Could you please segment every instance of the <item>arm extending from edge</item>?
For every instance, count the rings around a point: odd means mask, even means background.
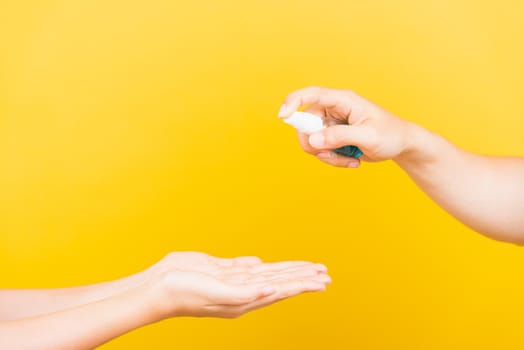
[[[305,112],[317,114],[328,121],[345,121],[348,125],[334,125],[311,135],[298,133],[299,141],[305,151],[316,156],[320,160],[334,166],[356,168],[360,165],[360,160],[337,155],[332,150],[345,145],[356,145],[364,152],[363,161],[373,161],[394,160],[428,196],[457,219],[481,233],[494,239],[524,244],[524,158],[503,158],[483,156],[461,150],[443,138],[419,126],[401,119],[351,91],[311,87],[292,92],[286,99],[279,113],[279,117],[286,118],[301,107],[306,106]]]
[[[302,293],[323,291],[331,280],[324,265],[301,261],[292,261],[273,263],[264,263],[256,257],[242,257],[231,259],[223,259],[196,252],[171,253],[150,268],[134,276],[113,282],[108,282],[97,285],[53,290],[0,290],[1,307],[0,334],[0,348],[19,350],[68,349],[91,349],[133,329],[168,318],[181,316],[235,318],[254,310]]]

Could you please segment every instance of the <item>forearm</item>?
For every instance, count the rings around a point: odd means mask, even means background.
[[[418,186],[439,205],[459,220],[477,231],[495,239],[516,242],[524,242],[524,159],[514,158],[502,158],[482,156],[470,153],[460,149],[441,137],[411,123],[409,133],[410,139],[407,149],[402,155],[395,160],[400,167],[405,170]]]
[[[134,275],[117,280],[90,285],[67,288],[49,289],[0,289],[0,321],[5,320],[12,320],[31,317],[67,309],[94,302],[128,290],[137,286],[145,280],[145,272],[141,272]]]
[[[50,314],[29,318],[11,321],[0,322],[0,348],[17,350],[28,349],[34,350],[47,349],[91,349],[132,330],[142,326],[159,320],[149,300],[153,300],[151,287],[144,285],[102,300]]]

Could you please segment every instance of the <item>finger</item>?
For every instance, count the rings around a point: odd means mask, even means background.
[[[310,135],[297,131],[297,135],[298,139],[300,145],[304,151],[310,154],[315,155],[321,152],[322,150],[317,149],[311,146],[309,142],[309,137]]]
[[[316,155],[322,150],[317,148],[312,147],[309,141],[310,134],[303,133],[297,130],[297,134],[299,142],[304,151],[311,154]],[[306,112],[318,115],[324,117],[325,111],[324,113],[324,108],[320,108],[316,105],[315,107],[309,108],[305,110]],[[335,121],[331,119],[330,121],[328,116],[327,118],[328,120],[327,122],[329,126],[337,125]]]
[[[345,116],[345,119],[349,118],[352,102],[351,94],[349,91],[341,90],[337,90],[318,87],[308,87],[293,92],[287,96],[279,114],[279,117],[283,118],[287,117],[304,105],[319,105],[331,109],[341,116]]]
[[[296,274],[290,274],[286,276],[283,274],[276,275],[271,279],[269,279],[262,283],[268,283],[268,285],[273,285],[277,290],[279,285],[295,281],[310,281],[322,283],[327,284],[331,284],[331,278],[328,274],[324,273],[316,273],[307,275],[306,273],[300,273]]]
[[[327,288],[326,287],[327,281],[318,281],[306,278],[301,279],[297,279],[283,282],[275,286],[276,292],[271,296],[279,300],[280,300],[295,296],[303,293],[323,291]],[[331,282],[331,280],[328,281]]]
[[[286,269],[286,266],[277,263],[271,264],[264,264],[269,266],[260,266],[259,268],[247,267],[231,267],[222,269],[219,275],[223,280],[248,280],[256,276],[260,276],[271,275],[279,273],[290,272],[303,269],[309,269],[318,272],[327,272],[327,267],[322,264],[305,263],[298,262],[298,265],[291,264]]]
[[[343,115],[339,115],[333,108],[327,107],[320,105],[311,105],[301,111],[312,114],[321,117],[323,121],[326,126],[330,126],[340,124],[348,124],[347,116]]]
[[[288,272],[294,271],[300,269],[306,269],[306,268],[314,270],[318,272],[326,272],[327,268],[325,265],[299,261],[293,261],[295,262],[271,263],[259,264],[247,267],[241,266],[234,266],[221,269],[220,276],[224,279],[244,279],[246,280],[256,275],[269,275],[277,273]]]
[[[244,304],[225,304],[209,306],[208,308],[212,308],[214,310],[225,315],[231,315],[228,317],[237,317],[245,313],[268,306],[275,303],[294,296],[305,293],[325,291],[327,282],[312,281],[312,280],[303,279],[301,280],[295,280],[290,282],[282,283],[278,286],[274,293],[268,295]]]
[[[347,125],[336,125],[327,128],[317,133],[310,135],[308,140],[311,147],[318,149],[333,149],[348,145],[354,145],[360,147],[364,153],[374,145],[377,143],[376,136],[368,127]]]
[[[358,168],[360,165],[360,159],[351,158],[339,155],[331,151],[323,151],[315,155],[317,158],[323,162],[338,167]]]
[[[224,305],[238,305],[247,304],[261,298],[263,298],[275,293],[276,291],[275,287],[267,284],[238,285],[222,283],[220,288],[216,288],[213,292],[214,295],[212,299],[214,303]]]
[[[287,268],[276,270],[261,271],[256,274],[261,275],[271,275],[281,273],[290,273],[301,270],[310,270],[318,272],[318,273],[323,272],[327,272],[327,268],[325,265],[321,264],[317,264],[309,263],[309,264],[294,266]]]
[[[288,282],[294,280],[307,280],[319,282],[328,284],[332,282],[330,276],[325,273],[321,273],[313,271],[300,271],[302,272],[297,272],[270,276],[265,282],[267,282],[271,284]]]
[[[321,281],[327,276],[325,273],[312,269],[302,269],[296,271],[284,272],[275,274],[258,276],[254,276],[246,281],[246,283],[261,283],[263,282],[272,283],[288,281],[295,279],[310,278]]]
[[[248,272],[255,274],[265,272],[274,272],[288,269],[298,267],[302,267],[315,265],[314,263],[305,261],[284,261],[286,262],[266,263],[262,264],[250,268]]]
[[[282,280],[301,277],[314,276],[326,272],[326,266],[319,264],[314,264],[310,265],[277,271],[266,271],[255,274],[245,272],[230,274],[226,274],[221,278],[228,283],[238,284],[257,283],[278,279]]]
[[[244,312],[248,312],[270,305],[279,301],[305,293],[320,292],[326,290],[326,284],[322,282],[313,281],[305,280],[297,280],[290,282],[282,283],[275,293],[266,297],[257,300],[247,304],[243,306]]]
[[[237,257],[233,259],[233,266],[245,267],[249,267],[257,265],[262,264],[262,260],[258,257],[254,256],[243,256],[241,257]]]
[[[241,256],[243,257],[230,258],[226,258],[210,257],[218,266],[223,267],[248,267],[257,265],[262,263],[261,259],[257,257],[253,256]]]

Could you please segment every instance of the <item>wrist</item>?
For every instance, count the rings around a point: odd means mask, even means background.
[[[131,300],[137,309],[137,314],[140,321],[140,326],[153,323],[160,321],[165,318],[158,312],[155,307],[156,303],[156,295],[153,286],[146,282],[146,283],[141,284],[124,293],[131,297]]]
[[[421,166],[432,162],[437,158],[438,152],[437,150],[438,138],[431,132],[411,122],[406,122],[403,132],[404,145],[401,152],[392,160],[395,162],[403,169]]]
[[[162,298],[162,291],[156,277],[142,272],[140,274],[140,281],[136,283],[133,287],[124,292],[124,295],[128,295],[135,299],[136,306],[139,310],[140,318],[143,324],[155,323],[168,317],[163,307],[162,302],[166,298]]]
[[[184,313],[180,304],[180,299],[173,289],[172,282],[168,281],[169,277],[167,273],[157,274],[149,275],[144,284],[146,292],[144,293],[147,297],[147,303],[156,320],[158,321],[163,319],[175,317],[183,315]]]

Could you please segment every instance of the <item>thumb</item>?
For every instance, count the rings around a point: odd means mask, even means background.
[[[333,149],[348,145],[354,145],[365,149],[371,142],[371,134],[368,129],[362,126],[346,125],[335,125],[322,130],[309,136],[309,142],[311,146],[317,149]]]
[[[241,305],[249,303],[261,298],[268,296],[274,293],[275,291],[274,287],[266,284],[244,285],[230,285],[224,284],[219,288],[215,289],[215,300],[221,304],[230,305]]]

